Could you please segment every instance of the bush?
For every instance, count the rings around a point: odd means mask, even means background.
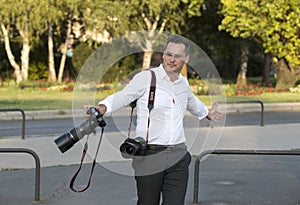
[[[196,78],[193,78],[189,79],[189,82],[191,90],[195,95],[207,95],[209,94],[209,90],[207,86],[205,85],[204,81]]]
[[[224,95],[227,96],[242,96],[257,95],[261,95],[262,93],[275,92],[287,92],[290,90],[287,88],[276,88],[272,87],[272,84],[271,84],[267,86],[259,83],[257,84],[249,84],[246,86],[241,87],[236,85],[237,84],[225,84],[224,87],[224,91],[225,91]]]
[[[28,80],[46,80],[48,77],[48,66],[41,62],[40,62],[36,64],[30,64],[28,75]]]
[[[83,42],[81,42],[77,45],[76,45],[73,51],[72,63],[74,67],[75,68],[77,73],[78,73],[85,62],[88,58],[93,52],[93,49],[90,48],[87,43]]]
[[[49,82],[42,80],[34,80],[30,81],[23,81],[18,84],[18,85],[21,89],[32,90],[36,90],[47,91],[51,90],[58,91],[67,91],[72,92],[74,87],[75,83],[74,81],[70,81],[62,83],[50,82]]]
[[[289,88],[289,91],[292,93],[300,93],[300,85],[296,86],[298,87],[293,88]]]

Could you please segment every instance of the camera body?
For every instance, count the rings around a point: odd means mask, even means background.
[[[127,138],[124,142],[120,147],[120,151],[122,155],[123,158],[133,158],[133,156],[144,156],[146,151],[146,142],[143,137],[138,137],[133,139],[131,138]]]
[[[90,107],[86,114],[89,115],[89,119],[84,122],[77,127],[74,128],[67,133],[62,135],[58,137],[54,140],[56,144],[62,153],[66,152],[68,150],[76,143],[84,137],[84,136],[92,133],[95,132],[95,129],[97,126],[104,127],[106,126],[106,124],[102,117],[103,116],[96,108],[92,107]]]

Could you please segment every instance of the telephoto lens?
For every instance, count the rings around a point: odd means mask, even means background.
[[[76,143],[86,135],[87,135],[95,131],[97,124],[95,121],[89,120],[88,120],[77,127],[72,129],[72,130],[67,133],[62,135],[59,137],[55,139],[55,142],[62,153],[66,152],[68,150]]]
[[[102,117],[102,114],[97,110],[93,107],[91,107],[87,112],[88,115],[90,115],[89,119],[87,120],[77,127],[74,128],[67,133],[64,134],[58,137],[54,140],[56,144],[62,153],[66,152],[68,150],[75,144],[84,137],[84,136],[89,134],[95,132],[95,128],[98,126],[103,127],[106,125]]]

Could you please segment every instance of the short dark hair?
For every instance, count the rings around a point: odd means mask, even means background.
[[[173,34],[169,36],[167,40],[166,45],[166,47],[165,45],[166,48],[169,43],[184,44],[185,46],[185,54],[188,55],[189,55],[190,51],[190,44],[188,39],[184,38],[184,37],[177,34]]]

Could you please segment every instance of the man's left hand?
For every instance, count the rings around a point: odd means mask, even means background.
[[[215,122],[223,120],[224,116],[222,113],[217,110],[217,107],[213,107],[212,109],[209,109],[209,112],[206,118],[211,121]]]

